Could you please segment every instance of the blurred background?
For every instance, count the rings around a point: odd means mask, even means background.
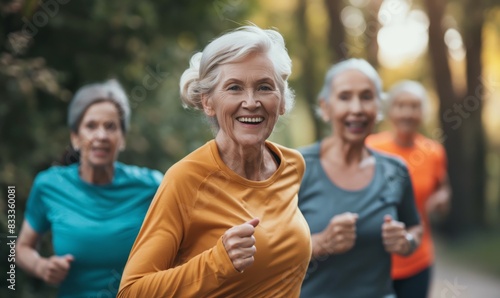
[[[279,122],[272,136],[272,140],[294,148],[314,142],[327,133],[327,127],[315,116],[316,98],[326,70],[333,63],[349,57],[363,57],[378,69],[386,88],[401,79],[418,80],[425,85],[431,98],[431,111],[422,133],[443,143],[448,154],[449,172],[453,193],[451,212],[446,218],[434,218],[438,256],[435,267],[433,297],[500,297],[500,224],[500,0],[260,0],[152,1],[2,0],[0,6],[0,195],[0,272],[7,270],[7,186],[16,186],[16,222],[18,231],[23,218],[23,212],[33,179],[38,172],[61,162],[61,156],[69,145],[69,131],[66,124],[67,106],[74,92],[85,83],[117,78],[128,92],[132,108],[132,124],[127,139],[127,149],[119,158],[122,162],[141,165],[165,171],[175,162],[210,139],[212,135],[200,113],[182,109],[178,89],[180,77],[192,55],[221,33],[250,22],[266,28],[273,27],[282,33],[293,61],[293,74],[289,82],[296,92],[296,108]],[[6,274],[0,278],[0,297],[50,297],[55,290],[17,270],[16,292],[7,290]],[[49,255],[50,242],[48,238],[41,249]],[[377,130],[388,129],[388,124],[381,121]]]

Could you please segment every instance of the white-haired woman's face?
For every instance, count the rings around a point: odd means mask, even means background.
[[[412,134],[418,131],[419,127],[422,122],[423,113],[422,106],[422,100],[417,96],[411,93],[407,92],[401,92],[396,95],[392,100],[389,109],[389,117],[395,128],[399,133],[408,134]]]
[[[331,122],[334,135],[348,142],[355,143],[362,143],[369,134],[373,131],[378,109],[378,102],[376,88],[373,82],[364,74],[357,70],[347,70],[335,76],[332,82],[330,96],[325,100],[320,101],[324,120]]]
[[[285,102],[276,82],[273,64],[266,55],[259,53],[253,53],[238,62],[225,64],[220,66],[220,80],[210,95],[203,97],[204,112],[209,116],[215,116],[220,127],[216,139],[239,146],[250,146],[263,143],[270,135],[280,115],[285,113]]]
[[[117,107],[114,103],[107,101],[95,103],[89,106],[85,112],[81,120],[78,128],[78,132],[71,132],[71,141],[74,148],[79,150],[81,163],[91,167],[101,167],[112,166],[118,156],[119,151],[124,148],[125,142],[123,133],[121,128],[119,112]]]

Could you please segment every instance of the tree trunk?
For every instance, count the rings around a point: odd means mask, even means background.
[[[471,219],[473,224],[480,226],[484,225],[485,201],[486,174],[485,163],[485,138],[482,123],[483,98],[485,90],[482,74],[482,66],[481,59],[484,16],[482,1],[474,0],[467,0],[465,6],[468,17],[467,22],[463,23],[464,41],[466,52],[466,74],[467,90],[466,95],[462,101],[464,108],[471,115],[464,122],[463,128],[464,142],[464,148],[468,149],[464,157],[467,158],[467,168],[470,174],[468,181],[473,196],[469,198],[470,202]]]
[[[467,54],[467,94],[471,94],[477,98],[473,101],[471,97],[457,95],[453,87],[447,53],[448,49],[444,41],[444,31],[441,25],[445,10],[446,0],[425,0],[429,18],[429,48],[435,85],[439,97],[440,119],[443,130],[442,136],[448,157],[448,172],[453,193],[450,213],[443,227],[450,236],[458,236],[464,231],[469,230],[482,222],[484,199],[484,138],[482,131],[481,115],[482,95],[476,96],[475,91],[482,82],[478,80],[481,76],[481,34],[482,22],[468,18],[471,30],[466,30],[465,39]],[[471,4],[467,11],[476,11],[477,7]]]
[[[308,42],[309,36],[306,15],[306,9],[307,7],[306,0],[300,0],[298,4],[296,13],[297,15],[298,39],[304,42],[300,46],[299,54],[302,61],[302,72],[301,77],[304,95],[307,103],[310,116],[314,124],[314,139],[317,140],[321,137],[321,120],[316,115],[317,99],[315,87],[316,86],[314,61],[315,61],[313,50],[310,42]]]
[[[325,0],[325,4],[329,18],[328,39],[329,47],[335,55],[334,57],[331,57],[331,61],[336,62],[349,58],[349,50],[345,41],[345,32],[344,27],[341,21],[340,15],[342,7],[342,1],[334,0]]]
[[[366,54],[367,60],[376,70],[378,67],[378,53],[379,49],[377,39],[378,33],[380,28],[380,24],[378,20],[378,16],[382,1],[380,0],[369,1],[368,9],[365,13],[365,18],[367,26],[365,33],[366,37],[365,39],[366,49],[367,53]]]

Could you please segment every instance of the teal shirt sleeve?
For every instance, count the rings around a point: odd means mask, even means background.
[[[158,188],[162,181],[164,176],[162,173],[157,170],[151,170],[151,172],[152,186]]]
[[[43,196],[42,186],[43,182],[43,173],[39,173],[35,179],[28,199],[27,206],[25,212],[25,218],[33,229],[39,234],[42,234],[46,232],[50,229],[50,222],[48,218],[47,208],[46,207]]]

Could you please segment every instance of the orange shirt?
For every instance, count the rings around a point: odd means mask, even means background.
[[[301,284],[306,272],[311,254],[310,230],[298,207],[298,191],[305,168],[304,160],[298,152],[267,141],[265,145],[282,160],[277,170],[269,179],[262,181],[250,181],[238,175],[226,166],[219,155],[216,143],[212,140],[177,163],[168,170],[147,214],[140,232],[131,251],[120,285],[119,298],[132,297],[299,297]],[[236,271],[222,243],[222,234],[231,227],[242,224],[256,216],[261,220],[254,233],[257,250],[254,263],[242,273]]]
[[[434,252],[429,222],[425,206],[429,197],[438,187],[445,177],[447,164],[445,152],[443,146],[437,142],[418,134],[415,136],[413,147],[402,147],[396,144],[392,132],[383,132],[367,137],[366,144],[371,148],[399,156],[406,161],[410,174],[413,186],[417,209],[423,222],[424,229],[421,244],[413,254],[407,257],[396,255],[392,255],[392,278],[399,279],[407,278],[416,274],[431,265],[434,260]]]

